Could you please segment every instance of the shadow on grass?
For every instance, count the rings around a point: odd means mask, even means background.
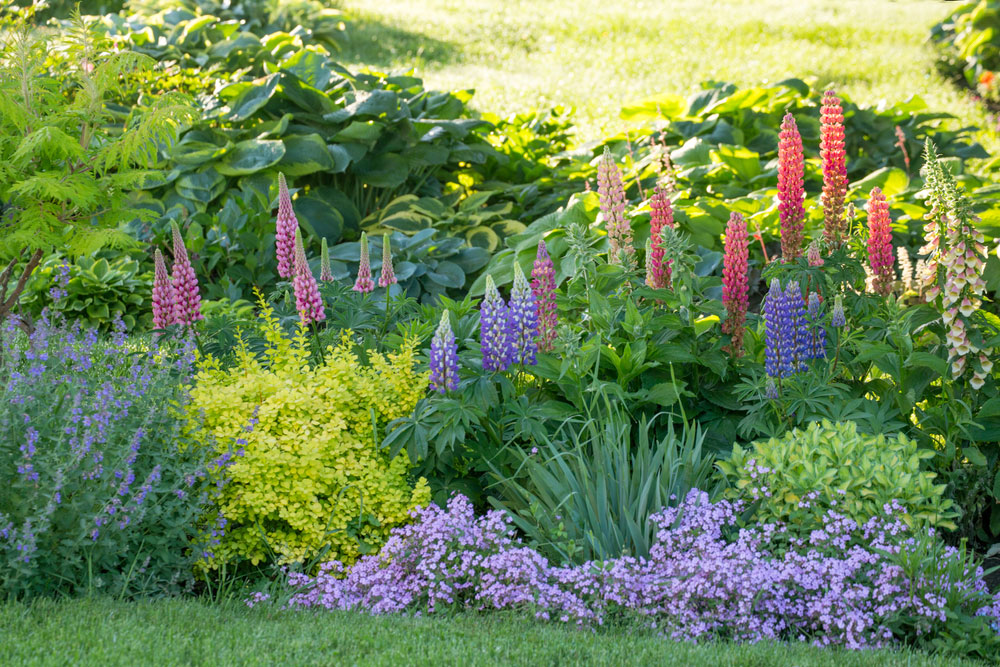
[[[338,57],[342,60],[361,63],[376,68],[388,68],[404,65],[408,68],[425,64],[449,64],[461,61],[464,55],[459,45],[434,38],[426,35],[383,23],[373,17],[362,14],[351,14],[348,20],[347,31],[348,39]]]

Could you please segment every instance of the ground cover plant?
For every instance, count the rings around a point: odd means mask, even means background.
[[[0,552],[6,560],[0,613],[33,614],[39,597],[111,595],[132,623],[130,599],[195,594],[242,629],[266,621],[350,627],[361,608],[405,625],[416,615],[445,617],[437,628],[535,619],[609,641],[698,641],[717,659],[750,644],[858,649],[890,649],[989,659],[1000,649],[1000,601],[985,567],[1000,545],[1000,415],[994,361],[1000,340],[994,170],[983,133],[906,95],[880,105],[856,104],[837,88],[785,75],[768,82],[708,83],[621,106],[627,130],[580,146],[569,114],[559,107],[504,116],[477,112],[471,91],[433,92],[414,73],[341,62],[371,31],[371,15],[322,11],[314,4],[199,2],[134,2],[115,14],[40,23],[42,6],[4,14],[3,116],[14,131],[0,170],[15,177],[3,220],[21,235],[3,278],[13,287],[3,333],[0,470]],[[31,217],[47,206],[60,214],[48,228]],[[36,152],[35,105],[48,137]],[[94,234],[110,242],[101,248],[78,240]],[[32,39],[69,46],[44,52]]]

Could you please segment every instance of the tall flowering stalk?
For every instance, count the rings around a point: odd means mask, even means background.
[[[509,311],[491,276],[487,276],[486,281],[484,298],[481,304],[480,335],[483,369],[490,372],[497,371],[505,371],[511,364],[511,351],[510,328],[508,322]]]
[[[153,324],[155,329],[164,329],[174,323],[176,303],[173,287],[161,251],[156,248],[154,256],[154,277],[152,293]]]
[[[657,185],[650,200],[651,214],[651,225],[650,246],[646,256],[646,284],[650,287],[659,289],[668,287],[670,282],[670,269],[669,262],[664,262],[664,253],[661,234],[664,228],[670,228],[674,227],[672,205],[665,187]]]
[[[380,277],[378,283],[379,287],[386,288],[393,284],[397,284],[397,279],[395,275],[393,266],[390,242],[390,236],[387,232],[383,237],[382,252],[382,261]]]
[[[538,350],[545,352],[551,352],[554,348],[554,343],[556,336],[557,314],[555,299],[555,271],[553,262],[548,252],[544,240],[539,240],[536,255],[531,274],[532,278],[531,288],[536,307],[538,324]]]
[[[795,281],[789,281],[786,286],[786,299],[785,303],[788,310],[788,318],[794,338],[794,342],[790,343],[789,354],[794,372],[806,370],[806,361],[812,357],[811,353],[813,348],[807,309],[799,283]]]
[[[538,324],[538,315],[534,297],[530,286],[519,264],[514,263],[514,278],[510,299],[508,319],[510,335],[510,357],[512,363],[528,366],[536,363]]]
[[[294,272],[295,236],[299,226],[293,210],[289,192],[284,175],[279,173],[279,202],[276,223],[276,254],[278,265],[278,273],[281,278],[291,278]]]
[[[732,212],[726,231],[722,296],[723,303],[727,311],[727,316],[722,326],[723,333],[731,335],[730,353],[735,357],[741,357],[749,290],[748,264],[749,237],[745,220],[738,212]]]
[[[829,90],[823,95],[820,120],[821,128],[820,150],[823,166],[823,193],[822,197],[824,212],[824,238],[831,247],[838,247],[843,243],[845,229],[844,206],[847,190],[847,181],[844,120],[841,102],[833,90]]]
[[[803,183],[804,171],[804,161],[801,137],[793,116],[789,113],[784,116],[779,135],[778,156],[779,161],[778,172],[778,194],[782,258],[787,261],[793,260],[802,255],[804,217],[805,213],[803,207],[804,191]]]
[[[300,232],[296,229],[295,245],[293,287],[295,295],[296,307],[302,321],[306,325],[325,320],[325,314],[317,283],[308,265]]]
[[[814,240],[809,246],[807,252],[807,258],[809,266],[816,267],[823,266],[824,262],[818,240]]]
[[[173,240],[173,250],[174,258],[172,280],[175,301],[174,316],[174,323],[188,325],[203,319],[200,308],[201,304],[197,279],[177,224],[171,221]]]
[[[603,155],[598,165],[598,188],[600,208],[604,218],[609,245],[608,262],[616,265],[624,259],[627,269],[635,266],[635,251],[630,223],[625,214],[625,195],[621,172],[615,163],[609,149],[606,145]]]
[[[888,203],[880,188],[876,187],[871,190],[868,206],[868,222],[869,230],[868,249],[869,265],[872,276],[872,290],[881,296],[888,296],[891,292],[895,276],[892,242],[891,222]]]
[[[360,256],[359,267],[356,281],[352,289],[357,292],[364,293],[371,293],[374,289],[374,283],[371,276],[371,272],[368,241],[366,233],[362,232],[360,243]]]
[[[813,359],[822,359],[826,357],[826,331],[822,324],[823,315],[822,311],[822,307],[819,296],[816,292],[812,292],[809,296],[807,309],[810,340],[810,345],[807,357]]]
[[[765,299],[763,309],[765,320],[765,370],[768,376],[780,379],[805,369],[805,361],[811,357],[813,342],[809,329],[808,316],[799,284],[790,280],[783,289],[778,279],[773,279]]]
[[[333,282],[334,279],[332,274],[328,246],[326,237],[322,237],[321,242],[321,264],[320,281],[327,282]]]
[[[454,334],[450,325],[449,311],[445,310],[442,315],[439,325],[432,339],[429,358],[431,375],[430,380],[430,385],[432,389],[442,394],[448,391],[455,391],[458,387],[458,367],[457,346]]]
[[[981,388],[992,369],[993,348],[981,348],[969,338],[969,327],[974,326],[971,318],[980,309],[986,286],[983,276],[987,254],[983,234],[975,227],[979,219],[971,211],[970,202],[959,190],[951,174],[938,160],[933,144],[928,139],[926,146],[924,174],[931,191],[931,208],[925,228],[925,244],[920,253],[928,255],[924,272],[926,301],[935,303],[942,314],[942,320],[947,330],[946,337],[953,378],[957,378],[971,370],[970,385],[977,390]]]

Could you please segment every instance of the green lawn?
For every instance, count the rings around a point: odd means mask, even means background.
[[[434,89],[475,88],[475,107],[504,114],[556,103],[576,107],[582,141],[621,131],[625,126],[617,116],[621,105],[665,92],[684,94],[696,90],[701,80],[714,79],[749,85],[791,77],[814,78],[818,86],[834,85],[858,102],[899,101],[919,93],[932,108],[952,112],[967,122],[986,122],[976,105],[933,72],[931,48],[926,44],[929,27],[944,16],[953,5],[935,0],[651,0],[624,3],[599,0],[384,0],[380,1],[346,0],[340,4],[356,17],[349,28],[353,43],[342,56],[350,65],[397,70],[414,68]]]
[[[817,649],[802,645],[695,645],[666,641],[648,633],[632,634],[603,630],[597,633],[531,622],[510,617],[464,615],[448,619],[432,618],[372,617],[353,613],[285,612],[175,600],[132,604],[82,600],[56,603],[0,604],[0,665],[174,665],[178,664],[231,665],[279,664],[284,665],[408,665],[412,664],[637,665],[826,665],[866,667],[878,665],[922,666],[976,663],[944,660],[913,652],[849,652]]]

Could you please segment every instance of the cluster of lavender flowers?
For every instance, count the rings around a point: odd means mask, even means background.
[[[178,350],[155,347],[129,349],[123,323],[117,322],[109,340],[100,340],[95,330],[83,330],[77,323],[69,327],[45,314],[28,336],[9,323],[0,333],[0,383],[4,394],[0,406],[0,475],[9,492],[0,497],[0,594],[26,595],[80,592],[93,585],[110,594],[131,594],[140,584],[156,591],[178,591],[193,584],[189,551],[201,515],[210,500],[206,487],[208,467],[195,447],[183,448],[190,431],[177,412],[185,397],[180,386],[190,374],[194,353],[189,341]]]
[[[445,509],[432,505],[415,511],[415,523],[395,530],[380,554],[367,556],[348,569],[335,561],[321,566],[318,575],[292,574],[290,607],[366,611],[373,614],[400,612],[432,613],[456,609],[484,611],[502,609],[532,612],[536,618],[592,626],[627,612],[674,639],[697,641],[727,638],[739,641],[794,640],[859,649],[891,645],[898,619],[905,619],[926,637],[943,631],[951,613],[980,614],[987,625],[1000,617],[1000,595],[991,598],[980,578],[983,571],[964,566],[960,578],[911,576],[895,557],[913,541],[898,506],[886,506],[884,515],[861,524],[830,511],[822,528],[802,537],[775,523],[737,530],[738,517],[746,508],[740,500],[710,503],[707,494],[693,489],[678,507],[665,509],[651,518],[658,531],[649,558],[626,557],[580,565],[555,566],[519,540],[507,515],[495,510],[477,518],[468,499],[453,496]],[[973,591],[962,609],[949,608],[950,591]],[[268,599],[260,593],[247,602],[252,605]],[[953,549],[945,558],[960,557]]]
[[[808,360],[826,357],[825,332],[822,325],[823,316],[818,295],[811,293],[807,310],[799,284],[790,280],[783,289],[778,279],[773,279],[765,299],[763,310],[766,336],[765,371],[770,378],[784,378],[806,369]]]

